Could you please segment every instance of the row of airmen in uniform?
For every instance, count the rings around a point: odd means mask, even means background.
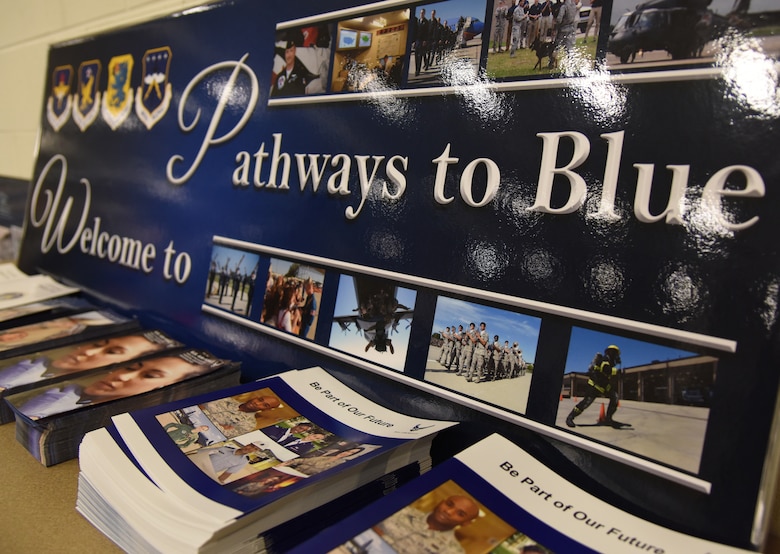
[[[489,336],[486,330],[486,324],[482,322],[478,331],[474,323],[470,323],[469,328],[466,332],[463,325],[448,327],[442,332],[443,342],[438,362],[450,371],[464,377],[470,382],[511,378],[525,375],[526,364],[516,341],[510,348],[508,340],[501,344],[498,335],[494,335],[493,343],[489,343]]]

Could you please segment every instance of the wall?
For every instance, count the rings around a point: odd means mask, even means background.
[[[206,3],[206,0],[27,0],[23,2],[0,0],[0,60],[0,74],[4,83],[0,105],[0,176],[31,180],[37,145],[37,138],[45,91],[48,86],[46,71],[48,49],[51,44],[151,19]]]

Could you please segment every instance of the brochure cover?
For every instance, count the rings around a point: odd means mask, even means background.
[[[47,319],[34,323],[8,328],[0,331],[0,357],[5,358],[26,354],[42,349],[53,347],[123,330],[138,328],[140,324],[134,319],[125,317],[108,310],[93,310]]]
[[[780,197],[778,70],[780,8],[775,0],[606,0],[596,7],[567,2],[531,2],[513,10],[508,0],[380,1],[230,0],[132,26],[53,45],[49,51],[38,155],[31,180],[19,268],[53,275],[136,313],[145,327],[188,332],[193,344],[242,362],[245,380],[315,364],[335,370],[365,397],[419,410],[419,417],[465,421],[447,437],[445,459],[478,440],[485,425],[536,449],[554,449],[547,461],[582,486],[619,491],[625,506],[664,527],[748,548],[762,543],[777,465],[778,322]],[[474,340],[455,346],[461,326]]]
[[[104,478],[92,467],[101,466],[101,473],[114,462],[108,457],[96,462],[92,448],[119,448],[107,433],[89,434],[81,445],[82,474],[116,511],[125,511],[137,502],[153,502],[161,494],[184,509],[167,516],[156,515],[147,522],[143,509],[132,517],[144,519],[143,526],[135,528],[156,548],[175,543],[183,551],[232,551],[263,540],[263,534],[276,526],[411,463],[427,460],[433,436],[456,423],[409,417],[366,400],[319,367],[285,373],[242,386],[114,417],[113,424],[141,471],[133,472],[139,480],[144,473],[162,491],[148,498],[122,500],[123,489],[131,484]],[[124,456],[123,464],[132,463]]]
[[[13,411],[16,419],[17,439],[38,459],[45,465],[52,465],[77,456],[78,445],[85,433],[107,424],[112,416],[130,410],[152,406],[238,383],[240,370],[236,363],[219,358],[199,349],[185,349],[159,353],[89,372],[85,375],[9,395],[5,399]]]
[[[31,275],[20,277],[0,280],[0,309],[13,308],[36,302],[73,294],[79,292],[79,288],[62,285],[52,278],[45,275]]]
[[[72,313],[88,311],[98,308],[84,297],[71,295],[50,300],[32,303],[0,310],[0,329],[5,329],[12,326],[19,326]]]
[[[88,341],[52,349],[43,350],[30,354],[0,360],[0,399],[29,389],[36,388],[105,367],[140,358],[147,355],[185,346],[158,330],[141,330],[128,333],[100,336]],[[14,420],[13,412],[5,402],[0,402],[0,423],[6,423]]]
[[[624,512],[567,481],[519,447],[500,435],[494,433],[383,499],[348,517],[289,551],[290,554],[307,554],[312,552],[382,554],[421,552],[488,554],[575,552],[715,554],[747,551],[703,540],[661,527]]]

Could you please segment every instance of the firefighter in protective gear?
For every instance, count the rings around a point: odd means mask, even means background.
[[[587,409],[598,396],[605,396],[610,398],[605,420],[599,423],[617,428],[629,425],[613,420],[613,416],[617,409],[618,399],[618,393],[616,385],[613,381],[613,377],[617,375],[618,367],[621,363],[619,346],[611,345],[605,349],[604,355],[597,354],[591,364],[589,371],[588,390],[584,398],[575,406],[566,419],[566,426],[575,427],[574,419]]]

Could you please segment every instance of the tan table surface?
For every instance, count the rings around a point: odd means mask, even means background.
[[[78,460],[73,460],[47,468],[38,462],[15,438],[15,424],[0,425],[0,472],[2,483],[0,487],[0,550],[5,554],[14,554],[55,552],[59,554],[78,553],[82,554],[91,553],[109,554],[123,552],[94,527],[75,510],[77,492]]]

